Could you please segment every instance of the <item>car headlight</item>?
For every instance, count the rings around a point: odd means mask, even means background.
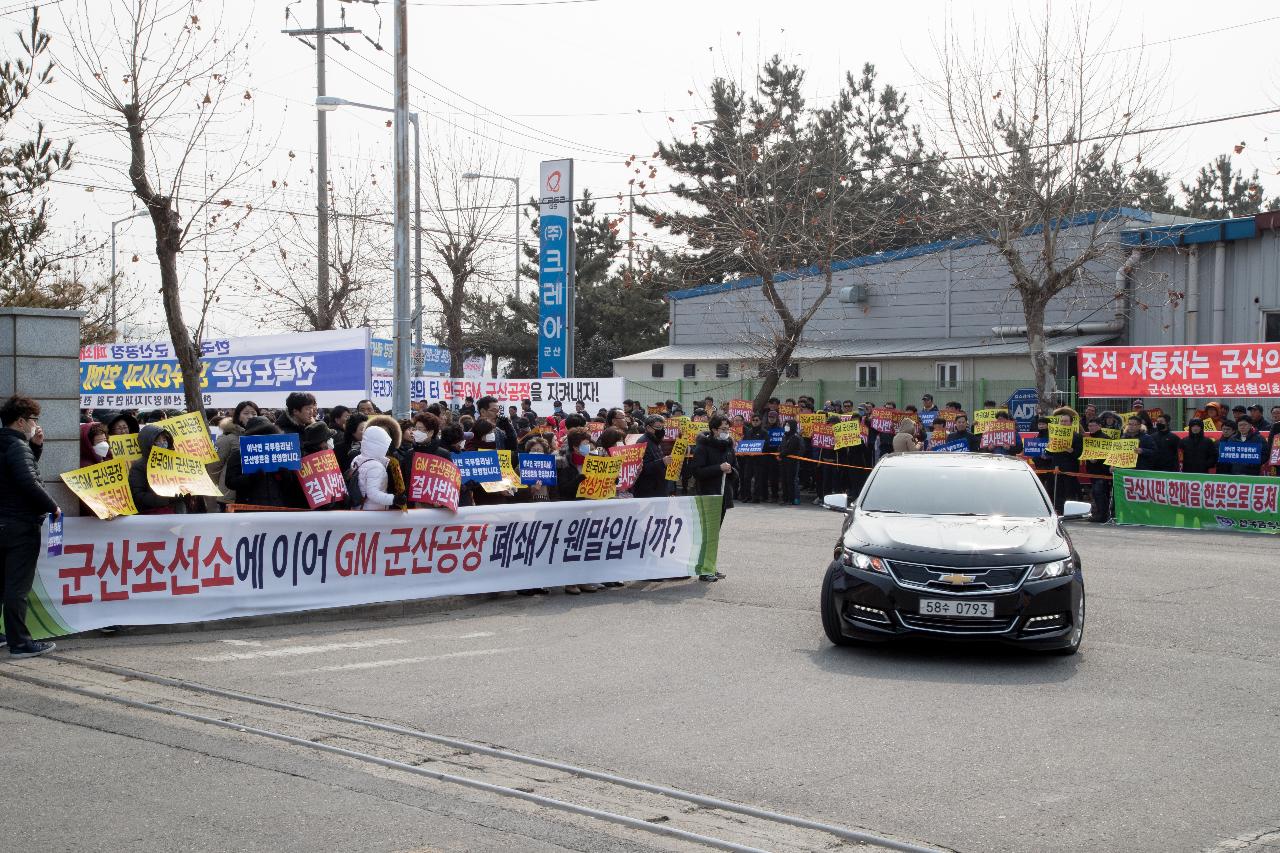
[[[1027,580],[1035,580],[1056,578],[1070,575],[1074,570],[1074,563],[1072,558],[1034,565]]]
[[[880,557],[868,555],[841,547],[841,561],[844,566],[878,573],[887,574],[888,570],[886,562]]]

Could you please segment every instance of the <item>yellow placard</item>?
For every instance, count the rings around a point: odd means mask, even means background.
[[[850,421],[834,424],[832,429],[835,439],[835,446],[836,450],[862,445],[862,437],[859,423]]]
[[[174,451],[192,457],[206,463],[219,461],[207,425],[199,412],[180,415],[160,421],[155,424],[169,432],[174,438]]]
[[[1113,468],[1133,468],[1137,465],[1138,449],[1138,439],[1120,439],[1111,442],[1109,450],[1105,463]]]
[[[623,461],[621,457],[603,456],[588,456],[584,461],[582,472],[586,477],[608,477],[616,480],[621,472]]]
[[[1120,438],[1121,432],[1119,429],[1107,428],[1101,428],[1100,431],[1108,438],[1113,440]]]
[[[515,471],[512,458],[512,452],[509,450],[497,450],[502,476],[502,481],[505,487],[516,489],[527,488],[521,481],[518,473]]]
[[[159,496],[172,497],[180,495],[200,495],[218,497],[222,495],[221,490],[212,481],[203,461],[195,457],[163,448],[153,446],[147,460],[147,480],[153,491]]]
[[[701,422],[690,421],[681,425],[681,437],[687,441],[692,442],[705,430],[706,424]]]
[[[681,470],[685,459],[687,455],[690,444],[686,439],[680,438],[674,442],[670,455],[670,462],[667,467],[665,479],[671,482],[679,482]]]
[[[1105,460],[1109,454],[1111,439],[1085,436],[1082,441],[1083,447],[1081,461],[1101,460]]]
[[[1049,424],[1049,440],[1046,450],[1049,453],[1071,452],[1073,448],[1073,438],[1075,434],[1074,428],[1070,425]]]
[[[980,435],[986,432],[990,425],[995,422],[998,409],[981,409],[974,412],[974,417],[971,431],[975,435]]]
[[[798,418],[802,436],[808,438],[812,436],[815,423],[816,424],[826,423],[826,415],[819,413],[801,413]]]
[[[130,433],[128,434],[108,436],[108,441],[113,458],[120,459],[130,462],[142,457],[137,434]]]
[[[606,477],[587,477],[578,484],[577,497],[581,499],[598,500],[604,500],[616,497],[617,491],[616,480]]]
[[[1137,411],[1131,411],[1129,412],[1121,413],[1117,416],[1120,418],[1122,424],[1127,424],[1129,418],[1133,417],[1137,417]]]
[[[60,478],[96,516],[101,519],[138,514],[128,484],[129,460],[117,458],[63,473]]]
[[[1202,427],[1205,432],[1210,432],[1217,431],[1218,428],[1214,421],[1210,418],[1203,418],[1203,427]]]

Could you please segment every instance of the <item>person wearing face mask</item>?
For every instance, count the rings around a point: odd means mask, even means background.
[[[43,442],[43,434],[38,425],[41,409],[36,401],[27,397],[13,396],[0,407],[0,504],[0,579],[3,583],[3,615],[7,636],[0,634],[0,646],[8,644],[10,659],[33,657],[53,650],[54,643],[34,641],[27,630],[25,620],[29,596],[42,546],[41,527],[47,514],[54,519],[61,518],[61,510],[42,485],[37,464]]]
[[[439,435],[441,428],[439,418],[428,412],[422,412],[414,417],[408,435],[408,448],[401,458],[401,469],[404,482],[410,484],[414,455],[418,453],[437,455],[441,445]]]
[[[1154,430],[1144,435],[1139,444],[1138,470],[1152,470],[1173,472],[1178,470],[1178,454],[1180,447],[1180,438],[1169,429],[1167,416],[1161,415],[1153,420]]]
[[[171,450],[174,444],[172,435],[166,430],[153,424],[149,424],[141,428],[139,435],[139,445],[142,456],[133,462],[129,470],[128,482],[134,503],[140,514],[183,514],[187,512],[186,499],[181,496],[168,497],[157,495],[153,490],[147,478],[147,465],[153,446]]]
[[[645,420],[646,433],[641,442],[645,448],[641,471],[633,487],[633,493],[636,498],[666,497],[669,492],[666,472],[670,457],[664,450],[666,420],[662,415],[652,415]]]
[[[105,425],[97,422],[88,422],[80,425],[80,467],[84,467],[102,462],[112,458]]]
[[[797,424],[794,420],[788,420],[783,425],[784,435],[779,451],[778,464],[781,487],[780,505],[799,505],[800,501],[798,496],[799,480],[799,457],[804,456],[805,448]]]
[[[1197,417],[1190,419],[1188,426],[1188,435],[1181,440],[1182,462],[1182,471],[1186,473],[1208,474],[1216,468],[1218,455],[1216,443],[1204,433],[1204,420]]]
[[[1241,417],[1236,424],[1238,435],[1228,441],[1225,437],[1220,444],[1220,450],[1225,450],[1227,446],[1235,447],[1251,445],[1257,447],[1263,464],[1267,462],[1266,450],[1267,446],[1261,435],[1253,426],[1247,417]],[[1218,472],[1235,475],[1260,476],[1262,464],[1257,465],[1239,462],[1220,464]]]
[[[708,431],[700,434],[697,439],[691,465],[697,495],[722,495],[721,523],[728,509],[733,507],[734,482],[738,476],[732,438],[724,416],[715,415],[710,418]]]

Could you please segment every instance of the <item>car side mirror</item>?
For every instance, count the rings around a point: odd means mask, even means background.
[[[831,511],[843,513],[847,512],[849,503],[847,494],[841,493],[836,493],[825,496],[823,500],[823,507]]]
[[[1069,500],[1064,502],[1064,508],[1061,517],[1065,520],[1078,520],[1087,518],[1092,514],[1092,509],[1089,503],[1081,501],[1073,501]]]

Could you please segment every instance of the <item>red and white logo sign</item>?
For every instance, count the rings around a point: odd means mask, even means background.
[[[562,178],[562,174],[560,170],[555,170],[548,175],[546,181],[546,187],[547,191],[554,193],[559,191]]]

